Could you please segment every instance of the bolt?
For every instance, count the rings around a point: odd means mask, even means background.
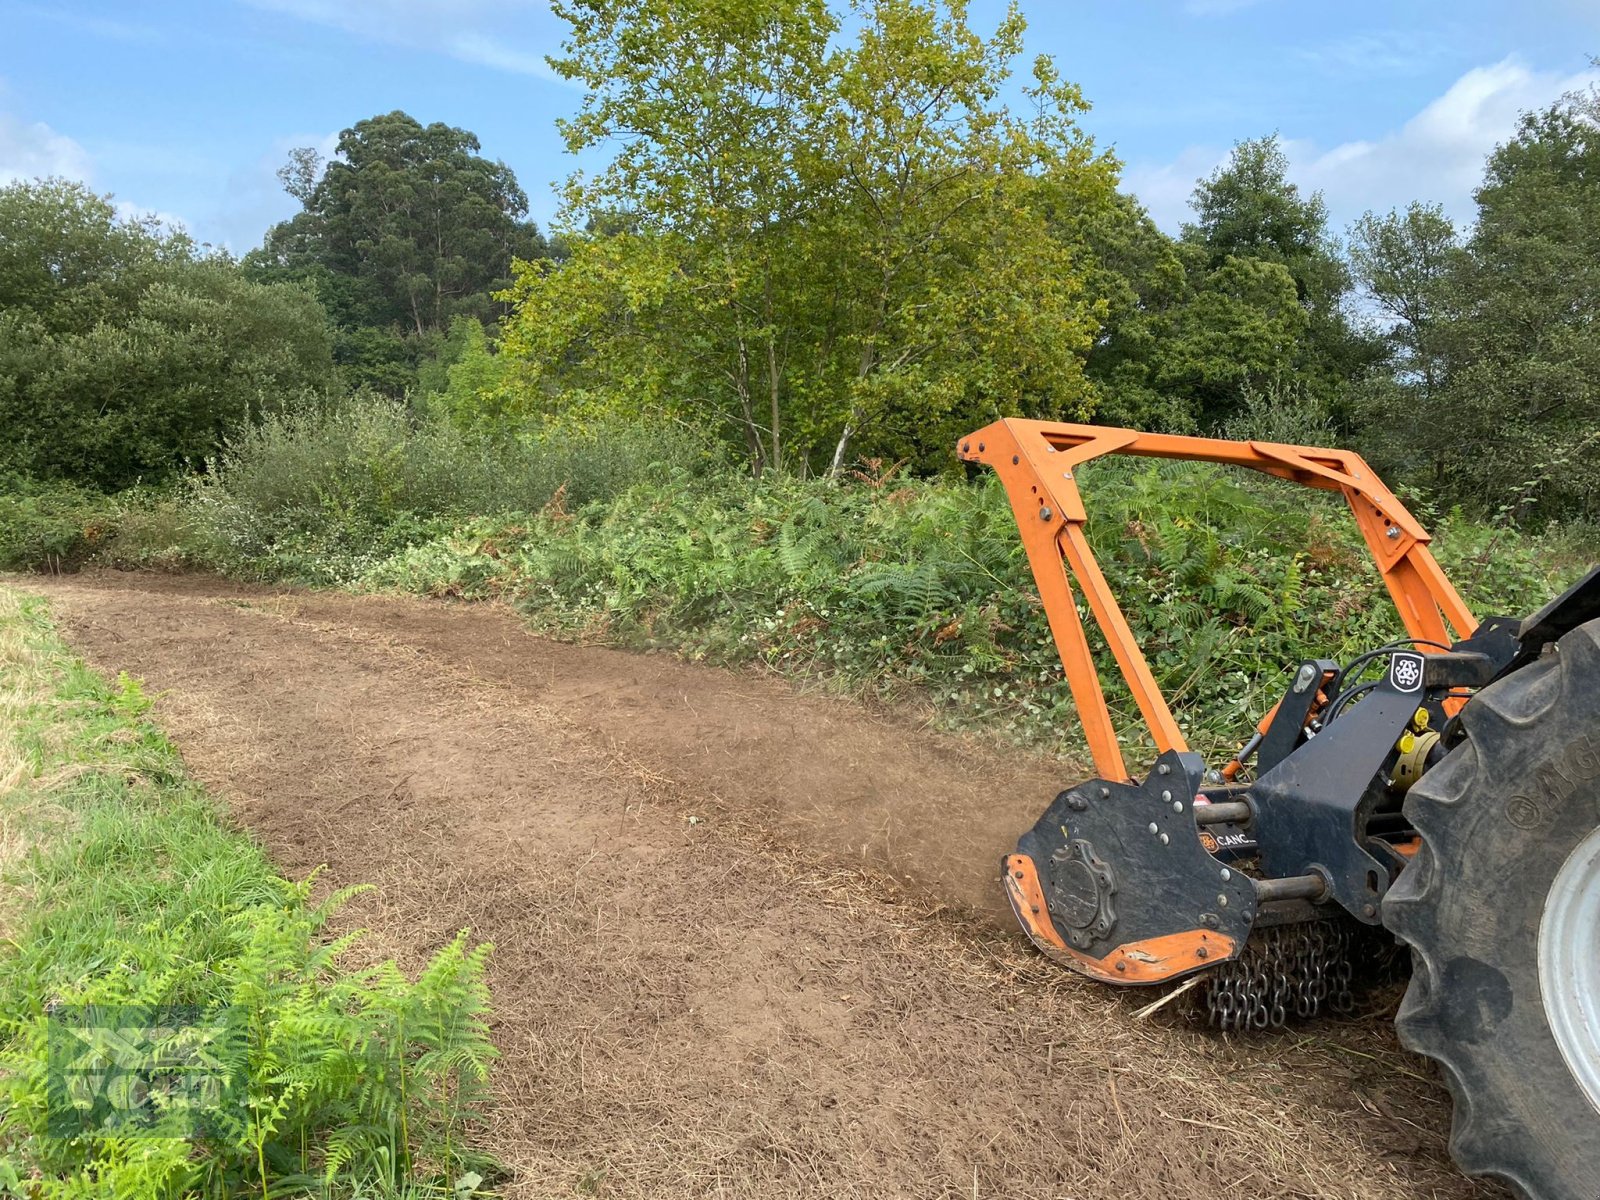
[[[1070,795],[1067,801],[1068,807],[1074,811],[1082,812],[1088,808],[1088,801],[1083,797],[1076,795]]]
[[[1208,951],[1206,947],[1202,946],[1197,948],[1196,953],[1196,957],[1200,959],[1204,959],[1208,957]]]
[[[1054,514],[1049,507],[1043,507],[1040,512],[1040,519],[1046,521],[1050,520]]]
[[[1389,526],[1386,536],[1391,540],[1397,540],[1401,537],[1401,532],[1399,528],[1395,526]]]
[[[1220,870],[1220,876],[1223,882],[1228,882],[1231,878],[1231,871],[1225,867]]]
[[[1119,971],[1126,971],[1127,967],[1126,961],[1118,961],[1115,968]]]
[[[1102,787],[1100,790],[1100,795],[1102,799],[1109,799],[1111,795],[1111,790],[1107,787]]]
[[[1173,812],[1181,814],[1184,810],[1184,804],[1180,801],[1173,801],[1172,804]]]
[[[1148,826],[1148,832],[1152,834],[1157,834],[1159,826],[1152,821]]]
[[[1229,898],[1224,894],[1218,894],[1217,899],[1219,906],[1226,907],[1229,905]]]
[[[1363,912],[1368,918],[1377,916],[1377,909],[1375,905],[1368,903],[1363,906]]]
[[[1171,802],[1173,798],[1170,790],[1163,790],[1161,794],[1161,800],[1164,802]]]
[[[1160,844],[1166,845],[1170,843],[1169,835],[1163,832],[1159,836]]]
[[[1171,768],[1169,764],[1162,763],[1157,767],[1158,774],[1165,776],[1170,774]]]
[[[1031,905],[1030,908],[1031,912],[1035,915],[1037,915],[1041,912],[1039,906],[1035,905]]]

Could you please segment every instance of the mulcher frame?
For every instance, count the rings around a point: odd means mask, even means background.
[[[1112,453],[1237,465],[1317,489],[1343,493],[1407,632],[1427,650],[1472,636],[1479,624],[1427,548],[1431,537],[1358,454],[1346,450],[1144,433],[1128,429],[1003,418],[961,440],[959,454],[964,461],[991,465],[1005,487],[1098,774],[1109,780],[1130,780],[1078,606],[1074,585],[1096,620],[1160,753],[1187,751],[1186,741],[1088,544],[1084,529],[1087,517],[1075,476],[1081,465]]]

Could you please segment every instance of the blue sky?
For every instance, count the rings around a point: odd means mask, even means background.
[[[463,125],[516,171],[542,224],[555,210],[551,184],[572,170],[552,123],[575,108],[580,93],[551,75],[542,57],[557,47],[563,29],[542,0],[0,0],[0,181],[51,173],[83,178],[128,206],[181,221],[198,237],[243,252],[296,206],[279,188],[273,173],[294,145],[330,148],[340,129],[365,116],[401,108],[421,120]],[[1176,230],[1194,182],[1221,161],[1234,141],[1276,131],[1286,140],[1297,183],[1324,192],[1338,229],[1369,208],[1381,211],[1421,198],[1468,217],[1484,154],[1513,129],[1517,113],[1599,78],[1589,59],[1600,51],[1600,0],[1459,0],[1455,3],[1360,0],[1023,0],[1031,52],[1049,52],[1095,105],[1084,124],[1125,163],[1124,180],[1165,228]],[[991,30],[1002,5],[973,0],[973,24]]]

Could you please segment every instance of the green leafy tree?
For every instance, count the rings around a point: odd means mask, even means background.
[[[1395,211],[1380,217],[1368,212],[1351,228],[1349,248],[1352,273],[1374,311],[1386,354],[1364,386],[1363,408],[1373,462],[1385,467],[1393,466],[1411,476],[1421,466],[1433,487],[1447,486],[1452,442],[1451,426],[1446,409],[1445,385],[1449,376],[1449,345],[1460,307],[1458,280],[1463,254],[1457,229],[1439,207],[1413,203],[1403,212]]]
[[[1600,89],[1591,89],[1524,116],[1515,135],[1489,157],[1484,182],[1476,194],[1479,220],[1452,273],[1460,313],[1451,322],[1446,348],[1449,376],[1440,408],[1447,421],[1451,480],[1458,493],[1492,507],[1510,504],[1522,512],[1552,516],[1600,516],[1600,292]]]
[[[513,258],[538,258],[550,249],[534,224],[526,218],[528,201],[509,166],[482,157],[476,135],[438,122],[425,126],[401,111],[362,120],[341,134],[335,156],[325,163],[310,149],[295,150],[279,175],[287,191],[302,203],[302,211],[269,231],[262,247],[248,255],[245,263],[260,277],[310,280],[342,331],[338,355],[350,378],[394,393],[414,383],[416,366],[455,316],[466,315],[487,323],[500,313],[491,295],[509,283]]]
[[[1110,209],[1068,210],[1057,219],[1069,241],[1083,239],[1092,264],[1089,287],[1107,303],[1103,327],[1087,359],[1087,372],[1100,394],[1097,416],[1108,423],[1173,432],[1207,432],[1248,397],[1278,394],[1280,385],[1294,375],[1309,321],[1293,276],[1283,264],[1244,253],[1213,259],[1202,247],[1166,237],[1132,197],[1121,197]]]
[[[1201,253],[1205,272],[1225,270],[1229,260],[1249,259],[1281,266],[1291,277],[1306,318],[1299,345],[1290,365],[1314,394],[1334,408],[1343,404],[1343,382],[1359,375],[1374,359],[1376,348],[1353,327],[1344,304],[1353,280],[1328,230],[1326,206],[1318,192],[1306,198],[1288,178],[1288,161],[1276,135],[1237,143],[1228,162],[1197,184],[1193,197],[1194,222],[1183,227],[1183,240]],[[1211,420],[1227,416],[1230,406],[1213,407],[1204,415]]]
[[[324,311],[304,287],[250,283],[227,257],[199,254],[191,240],[150,220],[120,218],[111,200],[74,183],[47,181],[0,187],[0,426],[8,432],[0,451],[0,470],[42,478],[66,478],[111,489],[202,461],[229,432],[332,382],[331,339]]]
[[[1081,368],[1104,308],[1088,293],[1077,248],[1051,235],[1048,206],[1111,204],[1116,168],[1076,127],[1082,97],[1043,59],[1035,65],[1025,117],[1010,113],[996,98],[1021,47],[1022,19],[1012,11],[987,41],[969,30],[963,4],[885,0],[854,5],[854,42],[833,46],[839,23],[820,0],[668,3],[664,0],[574,0],[557,8],[573,29],[556,68],[587,89],[583,110],[563,127],[574,152],[615,140],[621,147],[607,170],[569,183],[565,219],[576,229],[569,261],[521,268],[504,340],[527,404],[677,408],[727,425],[754,469],[837,470],[854,454],[885,454],[942,464],[960,428],[1002,412],[1087,413],[1093,394]]]

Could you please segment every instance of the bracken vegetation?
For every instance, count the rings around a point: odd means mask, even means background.
[[[344,965],[359,934],[330,937],[328,923],[346,893],[312,902],[313,882],[285,882],[250,838],[227,827],[212,800],[186,776],[175,749],[147,718],[149,703],[137,681],[122,676],[113,686],[70,656],[52,634],[42,602],[0,587],[0,867],[8,887],[0,924],[0,1196],[105,1198],[276,1195],[466,1197],[481,1183],[490,1166],[470,1150],[470,1137],[490,1062],[484,970],[489,948],[459,936],[410,981],[390,961],[359,968]],[[87,1120],[77,1133],[60,1127],[75,1111],[66,1103],[56,1039],[68,1014],[90,1013],[115,1026],[178,1010],[224,1031],[209,1046],[217,1080],[235,1103],[205,1106],[197,1131],[181,1121],[197,1114],[163,1109],[165,1122],[109,1132]],[[187,1031],[179,1026],[166,1035],[181,1053]]]

